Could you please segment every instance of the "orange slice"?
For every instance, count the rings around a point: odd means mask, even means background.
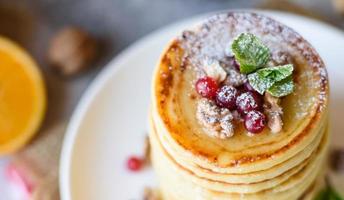
[[[46,105],[46,98],[44,84],[39,70],[36,64],[30,56],[20,47],[6,38],[0,37],[0,154],[6,154],[14,152],[24,146],[34,135],[37,131],[41,123],[44,116]]]

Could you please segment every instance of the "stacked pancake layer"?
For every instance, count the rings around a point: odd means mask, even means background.
[[[297,85],[293,94],[282,100],[284,125],[282,133],[272,134],[268,129],[259,135],[250,137],[240,125],[232,138],[224,139],[212,138],[207,135],[195,117],[197,96],[195,96],[193,87],[196,71],[190,63],[185,64],[185,58],[189,50],[189,46],[183,44],[185,37],[174,40],[167,48],[154,74],[152,104],[150,115],[150,140],[152,148],[152,161],[160,182],[162,198],[168,200],[191,200],[198,199],[202,200],[241,199],[311,199],[319,188],[319,182],[324,172],[326,152],[328,145],[328,87],[326,71],[322,61],[311,45],[299,35],[287,27],[269,18],[259,15],[248,13],[224,13],[211,18],[200,26],[190,31],[200,50],[213,49],[206,52],[212,57],[224,54],[225,48],[214,48],[219,40],[213,38],[206,38],[216,34],[226,35],[220,39],[221,43],[230,43],[235,36],[242,32],[251,32],[258,36],[272,49],[282,49],[292,55],[297,70],[294,78]]]

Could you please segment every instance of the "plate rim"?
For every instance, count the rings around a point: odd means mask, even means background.
[[[91,82],[82,95],[69,120],[67,126],[63,140],[61,151],[59,169],[59,191],[62,200],[68,200],[72,199],[71,182],[71,169],[74,145],[79,134],[78,130],[82,124],[83,119],[91,104],[96,98],[101,90],[105,87],[110,78],[120,71],[123,67],[122,63],[130,56],[135,49],[139,49],[156,36],[175,28],[184,24],[190,24],[215,13],[235,11],[241,11],[254,12],[272,15],[277,15],[298,18],[301,20],[310,22],[331,30],[330,31],[344,36],[344,32],[338,28],[327,23],[303,16],[297,14],[280,11],[260,9],[228,9],[226,10],[222,10],[210,12],[183,19],[173,23],[169,24],[151,32],[135,41],[110,60],[96,76]]]

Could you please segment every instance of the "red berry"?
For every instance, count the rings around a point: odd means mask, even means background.
[[[213,99],[216,95],[216,91],[218,90],[218,86],[217,82],[213,79],[209,77],[206,77],[198,79],[195,86],[197,93],[201,95],[201,96],[209,99]]]
[[[224,85],[217,91],[216,96],[216,103],[218,106],[227,108],[231,110],[234,110],[236,107],[236,99],[238,95],[238,92],[236,88],[232,87],[233,86]]]
[[[233,64],[235,68],[239,71],[240,71],[240,65],[234,58]]]
[[[251,86],[249,82],[245,82],[244,85],[245,90],[247,91],[256,92],[256,90]]]
[[[231,65],[235,67],[234,68],[238,70],[239,72],[240,70],[240,65],[236,60],[234,56],[232,56],[230,62]]]
[[[241,85],[237,87],[236,88],[238,92],[238,96],[243,93],[246,92],[247,92],[247,91],[244,86],[245,85]]]
[[[241,94],[237,97],[236,102],[237,109],[240,113],[245,114],[253,110],[259,110],[263,107],[262,106],[261,96],[256,93],[247,91]]]
[[[266,122],[266,118],[264,114],[259,111],[251,111],[247,113],[244,120],[245,120],[244,124],[247,131],[254,134],[260,133],[264,129]]]
[[[143,164],[143,160],[140,158],[135,156],[131,156],[127,161],[127,168],[131,171],[138,171],[142,168]]]

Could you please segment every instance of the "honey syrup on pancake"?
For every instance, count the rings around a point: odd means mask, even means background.
[[[221,156],[231,161],[236,160],[236,163],[244,163],[270,157],[276,151],[282,147],[294,146],[300,138],[309,138],[301,136],[302,130],[309,126],[305,132],[306,137],[312,128],[311,123],[315,123],[321,119],[321,114],[315,111],[326,107],[328,89],[326,71],[322,62],[313,48],[296,33],[288,28],[268,18],[246,13],[231,14],[220,14],[210,19],[200,26],[191,31],[184,32],[182,36],[174,40],[162,58],[159,69],[159,80],[157,80],[158,111],[169,133],[179,145],[199,155],[218,160]],[[280,101],[280,105],[283,109],[283,128],[280,133],[274,134],[266,127],[261,134],[249,137],[240,118],[233,113],[233,118],[239,118],[238,122],[234,120],[235,128],[235,134],[230,138],[223,140],[218,138],[210,137],[196,118],[197,108],[197,103],[201,98],[195,90],[195,83],[198,78],[205,75],[201,67],[204,61],[198,57],[203,56],[220,61],[220,66],[229,63],[233,63],[230,59],[233,55],[229,48],[232,41],[243,32],[250,32],[260,38],[264,44],[268,46],[271,52],[271,62],[275,63],[291,62],[295,68],[293,76],[295,83],[294,93],[285,97]],[[244,21],[244,25],[239,24]],[[263,29],[259,27],[269,27]]]

